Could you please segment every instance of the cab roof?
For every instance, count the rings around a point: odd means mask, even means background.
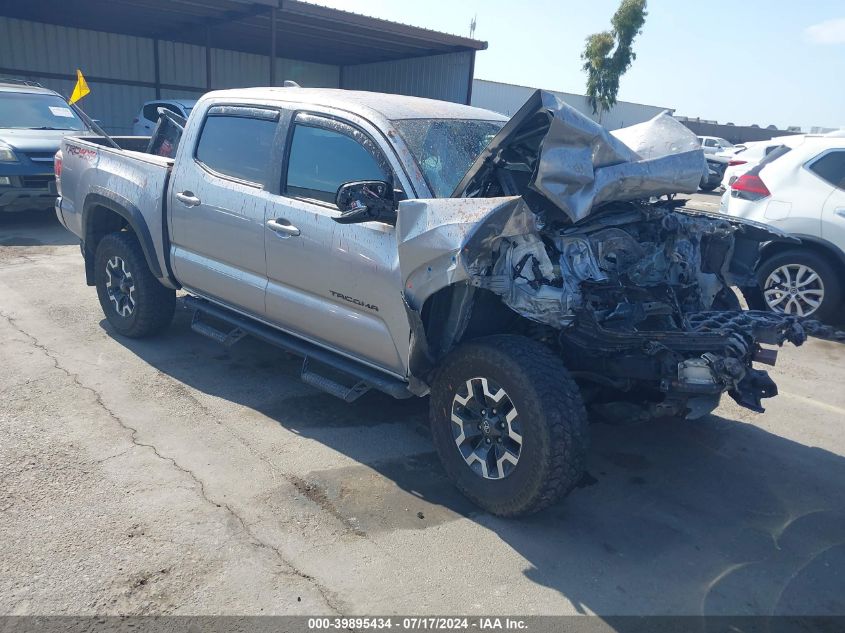
[[[332,107],[352,112],[369,119],[381,117],[388,120],[417,119],[428,118],[506,121],[507,117],[489,110],[450,102],[411,96],[372,92],[322,88],[262,87],[214,91],[206,94],[200,101],[211,98],[246,99],[273,102],[289,102]]]

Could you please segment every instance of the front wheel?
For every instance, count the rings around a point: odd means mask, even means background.
[[[131,338],[140,338],[160,332],[170,324],[175,311],[175,291],[164,287],[151,273],[138,240],[133,234],[125,232],[107,234],[98,244],[95,256],[95,284],[101,308],[110,324],[118,333]]]
[[[579,483],[584,472],[588,441],[587,417],[578,387],[557,356],[541,343],[520,336],[501,335],[475,340],[460,346],[447,357],[438,372],[431,389],[430,419],[434,443],[444,468],[461,492],[483,509],[500,516],[518,516],[538,511],[566,495]]]

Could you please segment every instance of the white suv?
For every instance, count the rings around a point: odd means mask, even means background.
[[[150,136],[153,132],[159,117],[157,108],[162,107],[172,111],[182,117],[187,118],[197,101],[192,99],[176,99],[174,100],[160,100],[145,102],[142,106],[138,114],[133,118],[133,136]]]
[[[698,139],[705,154],[715,154],[729,151],[734,149],[735,146],[728,141],[720,137],[704,136],[699,136]]]
[[[783,241],[771,242],[764,246],[757,272],[762,293],[745,293],[750,306],[829,321],[841,320],[842,314],[843,286],[845,279],[845,138],[808,136],[792,147],[785,145],[772,151],[756,166],[736,179],[722,197],[720,210],[726,214],[754,220],[775,226],[799,238],[801,243]]]
[[[802,134],[788,137],[779,137],[769,140],[746,143],[745,147],[731,155],[721,184],[725,190],[741,175],[754,167],[773,151],[783,145],[794,146],[804,141]]]

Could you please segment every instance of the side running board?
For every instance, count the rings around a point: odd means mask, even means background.
[[[345,378],[347,382],[351,382],[356,379],[347,375],[335,376],[329,377],[327,373],[337,374],[340,372],[317,372],[309,366],[309,359],[307,356],[303,361],[301,373],[301,379],[304,383],[328,393],[349,403],[353,402],[370,390],[370,386],[364,380],[358,380],[351,386],[344,385],[341,381]]]
[[[194,311],[191,329],[224,345],[229,346],[249,335],[304,358],[301,377],[303,382],[351,403],[372,388],[398,399],[410,398],[413,394],[408,389],[408,384],[394,377],[266,325],[216,305],[206,300],[187,295],[183,300],[185,306]],[[228,331],[216,327],[201,319],[203,315],[226,324]],[[325,369],[319,372],[313,368],[314,361]]]

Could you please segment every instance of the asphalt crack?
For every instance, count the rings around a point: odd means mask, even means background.
[[[129,438],[133,445],[151,450],[156,457],[170,464],[179,471],[185,474],[195,483],[200,495],[207,503],[224,510],[236,520],[244,534],[248,535],[250,544],[261,549],[266,549],[282,562],[292,575],[296,576],[312,584],[328,607],[337,615],[342,615],[341,607],[338,601],[327,588],[322,585],[315,577],[300,570],[285,558],[281,550],[273,545],[265,542],[256,535],[242,516],[226,503],[218,503],[208,495],[205,484],[192,470],[181,465],[176,459],[161,453],[155,445],[140,441],[137,436],[139,431],[127,423],[105,403],[99,391],[83,383],[78,374],[62,366],[54,352],[35,337],[20,326],[15,318],[0,310],[0,317],[4,318],[12,328],[26,338],[33,347],[41,351],[52,363],[55,369],[66,375],[76,387],[91,394],[96,405],[102,409],[108,416],[129,434]]]

